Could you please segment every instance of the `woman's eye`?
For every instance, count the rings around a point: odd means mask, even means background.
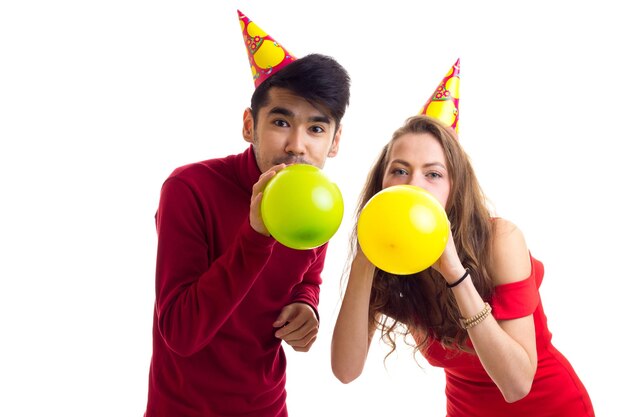
[[[400,168],[394,168],[396,169],[392,169],[391,173],[394,175],[408,175],[408,171],[406,169]]]
[[[440,173],[436,172],[431,172],[427,174],[427,177],[432,178],[442,178],[442,175]]]

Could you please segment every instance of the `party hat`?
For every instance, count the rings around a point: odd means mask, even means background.
[[[273,74],[277,72],[297,59],[293,56],[276,41],[263,30],[240,11],[237,10],[245,45],[247,50],[255,88]]]
[[[424,114],[438,119],[453,129],[458,133],[459,105],[460,64],[460,59],[457,59],[456,63],[453,65],[424,106],[420,110],[419,114]]]

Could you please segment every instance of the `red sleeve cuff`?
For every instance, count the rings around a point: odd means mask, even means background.
[[[277,242],[273,237],[264,235],[254,230],[250,224],[249,220],[246,220],[242,226],[241,230],[243,238],[247,241],[255,245],[271,247]]]

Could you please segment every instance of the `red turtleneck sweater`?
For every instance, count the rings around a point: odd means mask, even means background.
[[[275,338],[273,324],[284,306],[294,302],[304,302],[317,309],[323,266],[327,245],[311,250],[293,250],[253,230],[249,223],[249,210],[252,186],[259,179],[260,173],[251,146],[244,153],[183,166],[175,170],[164,183],[156,216],[158,243],[156,270],[156,297],[153,328],[153,352],[150,369],[146,417],[228,416],[287,417],[285,383],[286,358],[279,339]]]

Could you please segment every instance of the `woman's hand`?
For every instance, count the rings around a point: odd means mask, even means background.
[[[465,269],[460,260],[453,238],[451,227],[450,230],[447,243],[441,256],[432,266],[435,270],[439,272],[449,284],[454,282],[460,278],[464,273]]]

